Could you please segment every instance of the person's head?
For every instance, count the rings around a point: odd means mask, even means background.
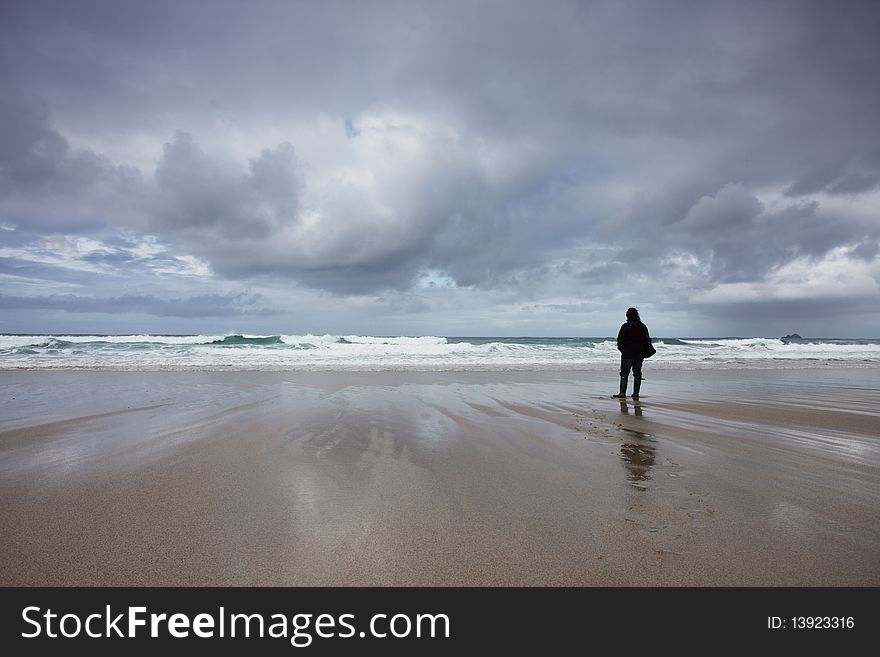
[[[634,307],[629,307],[626,312],[626,318],[629,320],[640,321],[640,318],[638,309]]]

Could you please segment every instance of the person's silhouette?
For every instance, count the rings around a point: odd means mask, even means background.
[[[641,322],[638,310],[631,306],[626,312],[627,321],[621,326],[617,338],[617,348],[621,353],[620,380],[619,393],[612,396],[616,398],[625,398],[629,374],[631,370],[633,374],[633,399],[639,399],[640,389],[642,381],[642,365],[644,358],[649,357],[654,353],[647,326]]]

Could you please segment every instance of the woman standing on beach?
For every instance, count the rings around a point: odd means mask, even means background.
[[[629,374],[632,369],[634,383],[632,397],[638,400],[642,378],[642,365],[644,358],[652,356],[655,352],[651,342],[647,326],[641,322],[638,310],[631,306],[626,312],[627,321],[621,327],[617,337],[617,348],[621,353],[620,382],[619,393],[612,396],[616,398],[625,398]]]

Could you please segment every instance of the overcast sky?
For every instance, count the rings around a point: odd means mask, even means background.
[[[0,332],[135,332],[432,335],[615,335],[628,306],[637,305],[654,336],[880,336],[880,4],[874,0],[725,2],[508,0],[426,1],[2,1],[0,17]]]

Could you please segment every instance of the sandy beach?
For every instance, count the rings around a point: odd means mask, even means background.
[[[0,585],[880,585],[880,369],[829,368],[781,371],[647,371],[641,402],[613,400],[616,372],[328,372],[324,373],[0,371]]]

